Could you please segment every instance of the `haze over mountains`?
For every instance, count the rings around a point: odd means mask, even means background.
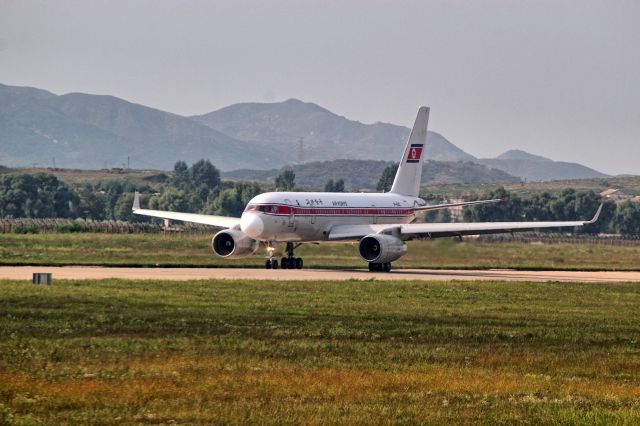
[[[178,158],[190,163],[202,158],[208,158],[223,171],[239,169],[273,170],[299,161],[301,156],[305,162],[344,159],[398,161],[410,128],[384,123],[364,124],[335,114],[315,104],[292,99],[275,103],[239,103],[200,116],[186,117],[131,103],[117,97],[74,93],[59,96],[36,88],[0,85],[0,164],[7,166],[52,166],[55,157],[56,166],[70,168],[99,168],[122,167],[129,157],[133,168],[171,169]],[[520,151],[509,151],[494,159],[479,159],[460,149],[436,132],[429,132],[425,155],[428,160],[477,163],[466,168],[474,170],[468,175],[499,176],[488,172],[491,167],[521,179],[540,180],[605,177],[603,173],[575,163],[557,162]],[[303,146],[302,156],[300,152],[301,138]]]
[[[331,161],[305,163],[291,166],[296,175],[295,180],[296,184],[304,187],[323,188],[329,179],[337,180],[343,179],[347,190],[364,190],[371,191],[375,189],[385,167],[394,162],[370,160],[333,160]],[[422,184],[487,183],[518,183],[520,179],[497,169],[491,169],[478,163],[454,161],[456,162],[426,160],[423,166]],[[253,170],[241,169],[222,173],[223,177],[239,180],[248,180],[267,183],[273,183],[282,169],[262,170]]]

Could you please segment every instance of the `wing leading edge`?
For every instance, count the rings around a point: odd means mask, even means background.
[[[332,228],[329,234],[329,240],[358,239],[372,233],[390,233],[398,236],[403,240],[418,238],[436,238],[456,236],[519,232],[529,231],[537,229],[549,228],[572,227],[582,226],[595,223],[599,218],[603,205],[601,204],[592,220],[574,221],[517,222],[489,222],[467,223],[429,223],[407,224],[375,225],[342,225]]]
[[[232,228],[239,227],[240,223],[240,218],[221,216],[177,212],[142,209],[140,207],[140,194],[136,191],[134,195],[134,201],[132,211],[135,214],[146,216],[161,218],[208,225],[216,227],[227,228]]]

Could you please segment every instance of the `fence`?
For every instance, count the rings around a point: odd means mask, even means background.
[[[534,232],[526,232],[522,233],[482,235],[474,239],[475,241],[489,243],[515,242],[522,243],[558,244],[577,243],[625,246],[640,246],[640,236],[636,235],[628,236],[623,236],[615,234],[599,235],[577,234],[556,233]]]
[[[135,223],[113,220],[99,221],[79,219],[71,219],[49,218],[42,219],[22,218],[17,219],[0,219],[0,233],[25,233],[36,232],[41,233],[74,232],[119,233],[210,233],[213,231],[211,227],[197,224],[190,224],[165,226],[161,223]]]

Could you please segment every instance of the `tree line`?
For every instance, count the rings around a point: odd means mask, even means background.
[[[183,161],[176,162],[173,170],[165,181],[156,186],[135,184],[126,179],[114,181],[70,185],[49,174],[7,174],[0,176],[0,215],[4,218],[80,218],[96,220],[112,220],[147,221],[151,218],[133,215],[131,211],[134,189],[140,190],[142,206],[152,209],[179,211],[239,217],[249,200],[260,193],[271,190],[282,191],[296,190],[294,172],[287,168],[275,179],[275,187],[251,182],[221,182],[219,170],[207,160],[201,160],[189,166]],[[533,221],[590,219],[600,204],[600,196],[592,191],[579,191],[567,189],[556,195],[546,192],[535,194],[525,198],[500,188],[489,192],[471,195],[470,199],[484,199],[503,198],[503,203],[468,207],[463,210],[464,221]],[[640,203],[628,201],[618,204],[607,200],[598,223],[581,228],[576,232],[599,233],[619,233],[623,235],[640,235]],[[397,165],[391,165],[383,171],[378,187],[379,191],[388,191],[393,181]],[[448,222],[451,218],[450,210],[429,211],[425,216],[425,220],[431,222]],[[325,192],[344,192],[344,181],[329,179],[324,187]]]

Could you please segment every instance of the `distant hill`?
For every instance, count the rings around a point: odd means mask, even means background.
[[[386,123],[364,124],[335,114],[315,104],[292,99],[283,102],[271,103],[247,103],[235,104],[207,114],[191,117],[197,121],[237,139],[257,142],[267,146],[280,148],[297,155],[300,139],[303,138],[304,148],[304,158],[305,162],[340,159],[369,159],[395,161],[401,156],[403,147],[410,132],[409,128]],[[439,134],[429,131],[425,153],[425,158],[440,161],[472,161],[476,158],[458,148]]]
[[[550,159],[545,157],[532,154],[522,150],[513,149],[515,150],[509,150],[496,157],[496,159],[501,160],[525,160],[540,161],[549,162],[554,161]]]
[[[540,156],[535,155],[519,150],[512,150],[504,153],[494,159],[479,159],[475,161],[481,164],[500,170],[528,181],[545,181],[575,179],[587,179],[609,177],[607,175],[595,170],[577,163],[562,162],[556,161]]]
[[[365,124],[337,115],[315,104],[290,99],[284,102],[270,103],[245,103],[235,104],[207,114],[191,117],[194,119],[234,138],[253,142],[280,149],[297,156],[300,138],[304,139],[304,158],[306,162],[339,159],[365,159],[394,161],[399,158],[409,133],[409,128],[386,123]],[[510,150],[493,159],[478,159],[457,147],[438,133],[430,131],[425,151],[425,159],[440,161],[455,161],[473,162],[497,169],[522,179],[537,181],[605,177],[605,174],[576,163],[556,162],[550,159],[520,150]]]
[[[136,104],[115,97],[73,93],[60,96],[35,88],[0,85],[0,163],[9,166],[53,166],[54,157],[57,167],[92,169],[122,167],[130,157],[132,168],[171,169],[176,160],[184,160],[190,163],[206,157],[223,171],[245,168],[271,170],[299,161],[299,140],[303,138],[303,159],[305,163],[343,159],[389,161],[399,161],[410,128],[384,123],[365,124],[342,117],[318,105],[294,99],[273,103],[244,103],[232,105],[200,116],[185,117]],[[607,177],[602,173],[576,163],[557,162],[519,150],[508,151],[494,159],[479,159],[459,148],[437,132],[429,132],[424,159],[451,162],[465,162],[465,167],[454,168],[460,175],[451,179],[462,181],[484,169],[469,165],[474,163],[500,170],[509,175],[533,181]],[[441,179],[452,178],[450,173]]]
[[[297,185],[305,187],[322,188],[329,179],[344,179],[346,188],[350,190],[374,190],[384,168],[393,162],[367,160],[333,160],[335,161],[314,162],[291,166],[296,175],[295,181]],[[428,161],[423,165],[422,184],[480,183],[511,183],[520,182],[520,179],[499,170],[491,169],[485,166],[469,162],[448,162]],[[222,173],[223,177],[232,179],[274,183],[276,177],[283,169],[261,170],[250,170],[245,169]]]
[[[123,165],[129,156],[136,167],[170,169],[177,159],[193,162],[201,158],[208,158],[221,169],[232,169],[242,167],[259,167],[285,164],[288,159],[284,154],[255,143],[239,141],[188,118],[135,104],[110,96],[89,95],[76,93],[59,96],[37,89],[0,85],[0,163],[11,166],[52,165],[54,156],[58,166],[84,168],[103,168]]]

